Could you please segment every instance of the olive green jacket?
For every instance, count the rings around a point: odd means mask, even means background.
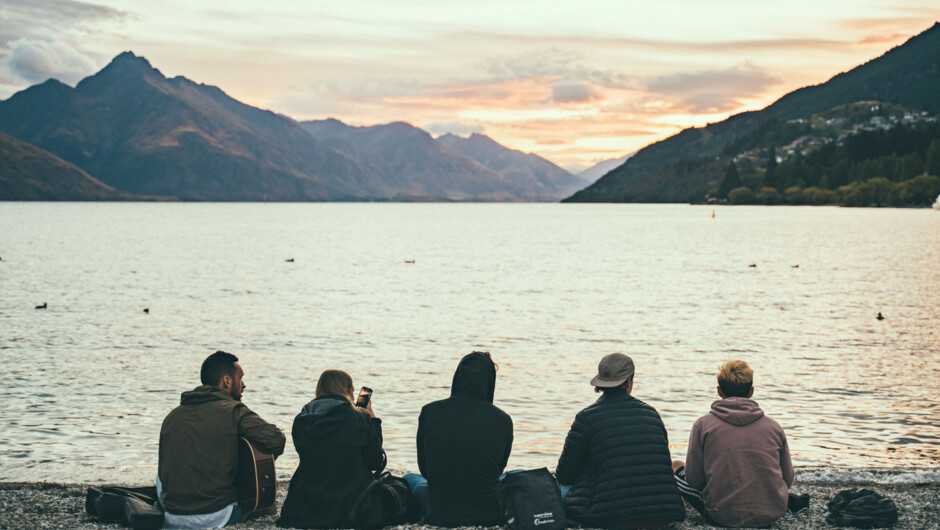
[[[203,385],[181,395],[181,404],[167,415],[162,425],[160,436],[158,473],[162,488],[161,500],[166,511],[176,515],[212,514],[237,500],[236,479],[239,436],[256,443],[260,450],[278,456],[283,453],[286,440],[280,429],[264,420],[226,392],[213,386]]]

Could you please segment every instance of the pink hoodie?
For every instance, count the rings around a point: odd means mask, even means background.
[[[794,476],[785,433],[778,423],[765,415],[756,402],[746,398],[733,397],[716,401],[712,404],[710,413],[698,419],[692,428],[685,467],[686,479],[690,486],[702,491],[707,513],[714,521],[729,527],[757,527],[769,525],[786,514],[789,488]]]

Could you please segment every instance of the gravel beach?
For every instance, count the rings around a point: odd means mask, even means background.
[[[50,529],[83,528],[118,528],[118,526],[96,523],[84,513],[84,501],[87,484],[32,483],[0,482],[0,529],[15,528],[46,528]],[[897,504],[900,514],[898,528],[925,529],[940,528],[940,483],[931,481],[926,483],[874,484],[862,482],[802,482],[798,480],[791,491],[801,494],[808,493],[811,497],[810,513],[786,516],[775,524],[772,528],[800,530],[831,527],[825,521],[827,513],[826,502],[839,490],[867,487],[887,496]],[[710,528],[697,513],[687,507],[687,521],[671,526],[677,529]],[[269,516],[239,524],[235,528],[252,529],[275,529],[274,516]],[[280,480],[278,486],[278,507],[282,504],[287,491],[287,480]],[[395,528],[409,530],[434,528],[422,525],[408,525]]]

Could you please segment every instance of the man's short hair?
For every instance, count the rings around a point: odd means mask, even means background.
[[[228,375],[234,379],[236,372],[235,364],[239,359],[234,355],[220,350],[215,352],[205,359],[202,365],[200,374],[201,382],[205,385],[218,386],[224,376]]]
[[[753,383],[753,371],[745,361],[737,360],[733,360],[725,363],[720,367],[717,377],[719,386],[726,397],[747,397]]]

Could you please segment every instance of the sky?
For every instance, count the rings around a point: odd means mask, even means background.
[[[330,2],[319,0],[0,0],[0,99],[52,77],[71,85],[103,68],[115,56],[126,50],[146,58],[167,77],[181,75],[197,82],[214,85],[240,101],[302,120],[334,118],[354,126],[406,121],[435,135],[483,133],[510,148],[536,153],[572,171],[625,155],[686,128],[715,122],[742,111],[760,109],[792,90],[821,82],[877,56],[932,26],[940,17],[937,0],[827,0],[772,2],[761,0],[577,0],[347,0]]]

